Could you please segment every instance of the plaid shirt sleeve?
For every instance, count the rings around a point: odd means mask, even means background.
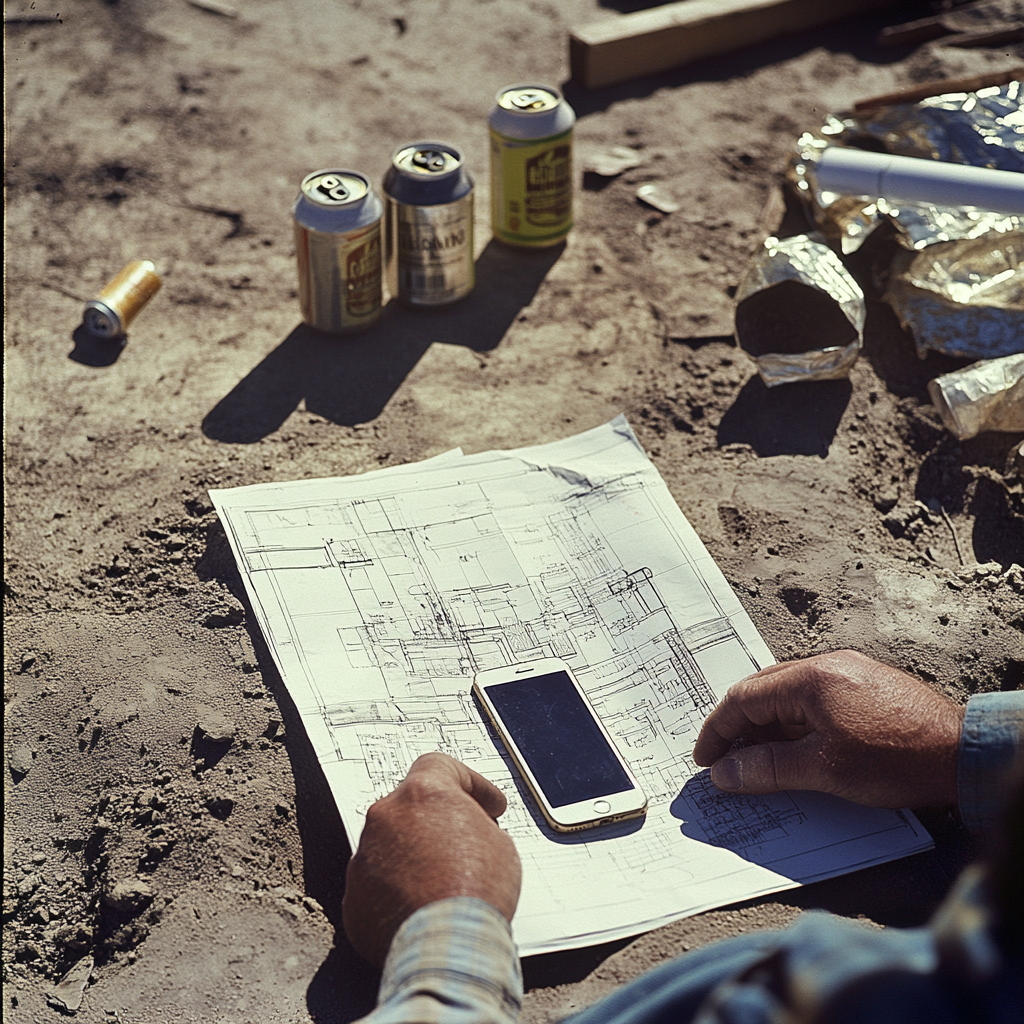
[[[966,707],[958,761],[958,797],[961,816],[965,824],[972,832],[979,833],[990,830],[997,824],[1007,785],[1011,778],[1014,766],[1024,755],[1024,690],[981,694],[971,697]]]
[[[404,922],[392,942],[382,976],[377,1008],[362,1020],[361,1024],[516,1024],[522,1004],[522,978],[518,955],[507,920],[493,907],[481,899],[458,897],[437,901],[420,909]]]

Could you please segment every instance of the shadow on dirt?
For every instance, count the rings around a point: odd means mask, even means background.
[[[496,348],[522,309],[529,305],[549,271],[564,251],[564,244],[538,251],[513,249],[491,240],[477,261],[477,284],[473,293],[455,306],[438,310],[409,310],[392,300],[379,323],[362,335],[340,339],[300,325],[207,414],[201,426],[206,437],[229,443],[255,443],[278,429],[304,399],[307,410],[346,427],[375,419],[432,343],[462,345],[480,353]]]
[[[68,354],[68,358],[82,365],[99,368],[110,366],[117,361],[127,342],[127,338],[102,339],[87,330],[84,324],[80,324],[71,335],[74,347]]]
[[[246,597],[246,624],[257,658],[264,683],[272,693],[285,728],[279,736],[287,751],[295,781],[295,817],[302,847],[303,891],[319,903],[335,931],[335,944],[311,981],[306,994],[307,1009],[315,1024],[347,1024],[366,1015],[375,1006],[380,973],[354,951],[343,932],[342,911],[346,870],[351,854],[351,847],[336,802],[296,707],[276,668]]]
[[[719,447],[737,443],[747,444],[761,457],[781,455],[815,455],[825,458],[852,393],[850,380],[828,381],[787,384],[770,389],[756,375],[744,385],[732,406],[726,411],[718,427],[717,442]]]
[[[880,48],[874,42],[881,28],[923,17],[934,13],[924,0],[910,0],[873,13],[859,15],[693,63],[678,69],[602,89],[588,90],[573,79],[561,84],[564,95],[579,117],[605,109],[624,100],[648,96],[660,89],[674,88],[697,81],[719,81],[737,78],[765,66],[790,61],[812,49],[821,48],[837,54],[849,53],[859,60],[878,65],[887,65],[905,59],[911,48],[905,47]],[[642,0],[602,0],[601,6],[609,8],[606,17],[613,18],[617,12],[626,14],[660,5]]]

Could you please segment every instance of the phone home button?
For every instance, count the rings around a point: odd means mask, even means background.
[[[605,814],[611,810],[611,806],[609,802],[604,800],[597,800],[592,805],[595,812],[599,814]]]

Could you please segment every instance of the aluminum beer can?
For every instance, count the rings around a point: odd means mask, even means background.
[[[350,169],[317,170],[303,178],[293,212],[298,272],[300,306],[303,320],[312,327],[329,333],[346,334],[371,326],[380,316],[382,309],[382,281],[381,222],[384,206],[365,175]]]
[[[448,143],[425,141],[402,145],[393,153],[391,166],[384,178],[383,187],[386,197],[385,264],[389,289],[403,304],[417,307],[446,305],[464,297],[472,290],[475,282],[473,231],[473,181],[464,167],[461,151]]]
[[[572,134],[576,116],[557,88],[547,85],[521,84],[502,89],[497,95],[495,107],[490,114],[492,231],[499,240],[518,246],[543,247],[554,245],[568,234],[573,224]]]
[[[83,318],[86,329],[99,338],[114,338],[123,336],[131,322],[162,285],[162,280],[156,272],[154,262],[147,260],[137,260],[129,263],[101,290],[96,299],[89,301],[86,305]]]

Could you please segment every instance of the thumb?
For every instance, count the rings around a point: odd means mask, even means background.
[[[814,733],[795,741],[782,741],[748,746],[733,750],[713,764],[710,777],[717,788],[734,793],[765,794],[791,789],[832,792],[832,780],[828,777],[819,739]]]

